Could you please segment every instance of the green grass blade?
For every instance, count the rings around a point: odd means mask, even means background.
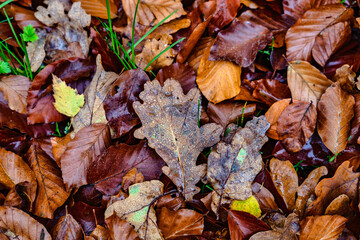
[[[0,5],[0,10],[2,8],[8,4],[14,1],[15,0],[9,0],[1,4]]]
[[[180,39],[174,43],[172,44],[162,51],[150,61],[144,69],[145,72],[147,68],[158,58],[165,52],[167,51],[174,46],[185,39],[185,37],[181,39]]]
[[[138,8],[140,1],[141,0],[138,0],[137,3],[134,15],[132,30],[131,48],[132,56],[132,62],[135,62],[135,53],[134,48],[135,50],[134,43],[134,35],[135,27],[136,19]]]

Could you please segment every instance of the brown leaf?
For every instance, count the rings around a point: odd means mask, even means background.
[[[221,142],[216,145],[216,150],[211,152],[208,159],[208,164],[207,177],[210,181],[216,193],[215,195],[219,195],[219,204],[213,199],[213,203],[212,208],[215,213],[218,205],[219,208],[223,198],[226,198],[238,200],[245,200],[252,195],[251,184],[262,167],[262,159],[259,151],[268,139],[265,134],[269,126],[269,124],[264,116],[258,117],[260,118],[254,117],[251,121],[246,124],[244,128],[239,127],[236,132],[231,141],[231,144],[226,144],[225,142]]]
[[[110,91],[112,85],[120,76],[113,72],[106,72],[103,68],[101,62],[101,56],[97,54],[96,63],[97,69],[95,74],[90,84],[86,89],[84,93],[85,104],[76,116],[72,120],[72,124],[75,134],[81,129],[96,123],[107,123],[105,112],[103,104],[105,100],[107,95]]]
[[[267,231],[265,230],[270,230],[270,227],[267,225],[262,221],[258,219],[254,216],[253,215],[246,212],[237,211],[233,210],[229,210],[228,213],[228,220],[230,235],[231,239],[238,240],[247,239],[252,235],[258,232]]]
[[[11,10],[14,14],[14,18],[18,26],[22,29],[27,26],[31,24],[34,28],[37,28],[44,27],[44,25],[34,17],[34,12],[26,8],[24,8],[14,4],[11,4]]]
[[[195,185],[206,172],[206,165],[196,165],[196,160],[200,152],[205,148],[213,145],[219,141],[219,136],[221,131],[221,127],[215,124],[207,124],[199,128],[197,123],[198,103],[200,100],[200,92],[195,88],[191,89],[187,95],[184,95],[180,84],[175,80],[167,80],[161,88],[159,81],[155,80],[154,81],[145,83],[144,90],[139,96],[145,103],[135,102],[133,106],[142,123],[142,127],[134,132],[134,136],[141,139],[147,137],[150,147],[154,148],[159,155],[169,165],[163,167],[163,171],[175,184],[187,200],[191,200],[194,195],[200,190]]]
[[[266,135],[270,138],[277,140],[280,140],[280,137],[277,131],[278,121],[279,118],[282,113],[289,105],[291,101],[291,99],[284,99],[274,103],[268,110],[265,114],[265,116],[270,124],[270,127],[266,133]]]
[[[28,56],[32,72],[36,72],[41,66],[46,56],[45,48],[46,38],[46,30],[39,30],[35,32],[37,33],[36,34],[39,38],[39,39],[33,42],[28,42],[27,45],[26,49]]]
[[[74,187],[79,187],[88,183],[87,180],[87,172],[89,167],[96,158],[98,156],[108,147],[110,146],[111,140],[109,127],[106,125],[101,123],[97,123],[81,129],[72,140],[68,143],[65,151],[61,157],[60,161],[61,165],[62,174],[67,191]]]
[[[287,32],[286,35],[287,57],[289,61],[300,60],[311,61],[311,55],[321,65],[323,66],[329,58],[331,54],[340,48],[350,37],[351,32],[349,23],[348,22],[352,17],[354,11],[350,8],[346,8],[341,3],[336,5],[328,5],[308,10]]]
[[[284,240],[282,239],[291,240],[297,240],[296,232],[297,233],[300,229],[298,216],[294,213],[291,213],[286,219],[284,225],[282,228],[277,228],[273,230],[269,231],[261,232],[255,234],[255,235],[251,236],[249,240]]]
[[[188,64],[193,68],[193,70],[197,72],[203,55],[204,55],[208,48],[210,48],[212,44],[212,38],[210,37],[204,37],[199,39],[191,54],[187,60]]]
[[[118,201],[114,203],[107,208],[105,212],[105,218],[109,217],[115,212],[119,218],[125,220],[134,226],[136,231],[141,239],[145,239],[145,237],[150,240],[161,239],[161,233],[157,226],[157,222],[155,212],[152,205],[151,206],[153,200],[158,197],[162,194],[163,187],[163,183],[157,180],[154,180],[140,183],[130,186],[129,191],[129,197],[123,200]]]
[[[50,141],[51,141],[52,149],[54,158],[56,162],[59,167],[61,166],[60,160],[63,153],[65,152],[67,144],[69,143],[71,139],[70,134],[68,134],[64,137],[52,137]]]
[[[310,172],[310,173],[304,181],[297,189],[296,207],[295,208],[296,212],[300,218],[302,218],[305,212],[305,208],[309,197],[315,193],[315,188],[320,178],[326,175],[327,175],[328,171],[326,167],[325,166],[321,166],[321,167],[315,169]]]
[[[339,82],[340,85],[343,90],[351,94],[358,93],[360,89],[360,84],[358,80],[355,80],[356,76],[356,74],[348,64],[346,64],[341,67],[337,69],[335,75],[332,80],[334,82]]]
[[[31,211],[32,209],[32,205],[33,201],[30,194],[34,187],[33,183],[25,182],[21,182],[11,189],[6,196],[6,198],[3,205],[7,206],[16,207],[23,210],[24,211]]]
[[[270,171],[271,177],[274,183],[277,190],[283,198],[286,205],[289,211],[293,211],[295,207],[295,198],[298,187],[298,178],[297,174],[290,161],[282,161],[275,158],[272,158],[270,162]]]
[[[260,184],[256,182],[254,182],[251,186],[253,194],[257,200],[259,204],[262,211],[267,212],[273,212],[278,210],[279,209],[275,201],[275,199],[273,195],[267,188]]]
[[[12,239],[18,239],[37,240],[41,239],[46,240],[52,240],[50,235],[44,226],[31,217],[26,213],[18,209],[12,207],[0,206],[0,229],[4,229],[4,234]]]
[[[12,189],[18,184],[24,182],[28,182],[30,185],[29,191],[27,193],[29,198],[31,202],[34,202],[36,195],[37,186],[36,179],[34,173],[30,168],[23,160],[20,156],[17,155],[2,148],[0,148],[0,181],[1,185],[8,189]]]
[[[208,26],[208,31],[212,34],[220,30],[227,25],[236,17],[238,8],[239,8],[242,1],[240,0],[216,0],[216,10]]]
[[[272,38],[271,32],[265,27],[252,21],[246,16],[241,15],[239,19],[235,19],[227,29],[220,31],[212,48],[210,58],[212,60],[219,60],[219,59],[232,61],[241,66],[242,67],[247,67],[251,65],[255,59],[258,51],[266,47],[267,44],[271,42]]]
[[[176,239],[188,236],[201,235],[203,231],[204,227],[204,219],[203,215],[193,210],[187,209],[181,209],[177,211],[173,211],[169,210],[165,207],[163,207],[159,216],[158,225],[165,239]]]
[[[235,64],[229,61],[224,61],[220,60],[216,61],[212,61],[208,60],[210,53],[210,46],[204,53],[202,57],[200,62],[196,81],[203,95],[211,102],[216,104],[227,99],[233,98],[240,93],[241,77],[241,68]]]
[[[134,127],[140,123],[140,119],[139,119],[134,111],[132,103],[139,100],[139,94],[143,89],[144,83],[150,80],[146,73],[140,69],[133,69],[125,72],[112,84],[108,94],[104,102],[104,109],[106,114],[106,118],[109,122],[110,125],[115,132],[115,137],[117,138],[122,136],[130,131]]]
[[[268,79],[264,78],[266,79],[261,79],[253,81],[251,81],[251,86],[252,86],[254,90],[253,91],[252,96],[270,106],[274,103],[282,99],[290,98],[291,94],[288,85],[279,81],[275,79]]]
[[[32,144],[27,153],[27,157],[30,167],[34,171],[38,186],[37,196],[34,205],[33,213],[38,216],[52,219],[54,216],[54,211],[64,203],[67,199],[69,195],[65,190],[63,179],[61,177],[61,172],[59,168],[53,160],[40,148],[39,143],[35,140],[33,140]]]
[[[319,240],[323,239],[336,240],[342,232],[344,230],[347,219],[341,216],[337,215],[329,216],[331,215],[326,215],[322,216],[310,216],[305,219],[301,221],[301,229],[299,240],[311,239],[314,240]]]
[[[170,21],[181,16],[182,15],[186,14],[182,6],[181,0],[144,0],[139,3],[138,11],[136,16],[137,22],[143,25],[149,26],[150,25],[154,25],[158,23],[173,12],[176,8],[178,11],[165,21],[165,23]],[[122,2],[124,10],[132,22],[134,17],[137,0],[123,0]]]
[[[0,78],[0,91],[2,92],[5,99],[8,102],[9,108],[22,114],[26,114],[27,112],[26,108],[27,106],[26,98],[27,100],[28,91],[31,85],[30,81],[27,77],[14,75],[10,75],[8,76],[4,76]]]
[[[139,144],[135,145],[120,144],[111,146],[106,150],[96,160],[92,162],[87,171],[87,178],[89,183],[95,183],[96,189],[107,195],[112,195],[116,194],[117,185],[121,184],[123,176],[133,168],[137,168],[144,176],[146,180],[158,179],[162,173],[161,169],[165,164],[163,160],[150,148],[146,145],[145,141],[141,141]]]
[[[324,214],[327,215],[338,215],[342,216],[347,217],[351,216],[352,212],[352,209],[350,205],[350,201],[349,197],[345,194],[342,194],[335,198],[327,207]]]
[[[354,109],[355,101],[353,96],[342,90],[339,83],[336,83],[328,88],[321,98],[318,104],[318,121],[317,126],[319,135],[327,148],[334,154],[336,154],[344,150],[347,144],[350,130],[350,122],[354,115]]]
[[[98,17],[104,19],[108,19],[106,0],[76,0],[73,2],[81,2],[81,7],[89,14],[94,17]],[[115,0],[109,0],[110,18],[115,18],[117,13],[117,7],[114,1]]]
[[[113,213],[110,217],[106,218],[106,224],[109,230],[110,235],[111,239],[119,239],[136,240],[140,240],[140,239],[133,226],[124,220],[123,220],[116,215],[116,213]]]
[[[132,168],[131,170],[126,173],[123,177],[121,185],[124,190],[126,191],[129,187],[129,186],[134,184],[143,182],[144,181],[144,177],[142,173],[136,168]]]
[[[354,173],[352,167],[349,167],[350,161],[346,161],[340,165],[336,171],[334,176],[331,178],[324,179],[319,182],[315,189],[315,193],[317,197],[315,201],[309,206],[308,211],[309,215],[322,215],[325,209],[330,203],[332,201],[337,197],[342,194],[346,194],[351,200],[354,199],[357,193],[357,188],[358,180],[360,173]]]
[[[94,229],[89,237],[93,237],[93,239],[98,240],[108,240],[110,239],[109,230],[104,227],[100,225],[97,225],[95,229]]]
[[[302,101],[311,102],[316,106],[322,95],[325,91],[333,82],[331,81],[316,68],[309,63],[305,61],[294,61],[289,63],[287,74],[287,79],[288,83],[291,93],[293,99]]]
[[[62,216],[54,227],[52,231],[52,233],[53,239],[58,240],[83,240],[84,238],[84,234],[82,230],[81,225],[74,219],[72,215],[66,212],[65,216]]]
[[[355,115],[351,123],[351,128],[350,132],[349,143],[354,144],[356,144],[360,139],[360,93],[358,94],[354,94],[355,103],[354,108]]]

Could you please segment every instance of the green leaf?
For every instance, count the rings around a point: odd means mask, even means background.
[[[21,35],[24,41],[27,42],[34,42],[39,39],[39,38],[36,33],[34,28],[33,28],[31,24],[29,25],[25,27],[24,26],[23,33]]]
[[[256,217],[260,217],[261,215],[261,210],[259,204],[257,200],[254,196],[252,196],[247,199],[243,201],[235,200],[231,203],[230,208],[233,210],[247,212],[255,216]]]
[[[6,74],[11,72],[11,68],[9,64],[10,63],[8,63],[4,61],[0,61],[0,74]]]

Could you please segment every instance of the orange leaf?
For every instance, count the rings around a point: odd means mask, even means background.
[[[347,219],[341,216],[337,215],[326,215],[322,216],[310,216],[301,221],[301,227],[302,231],[301,231],[299,240],[321,240],[325,239],[330,240],[336,240],[342,232],[344,230]]]
[[[278,133],[277,134],[278,119],[284,110],[290,103],[291,99],[284,99],[279,101],[278,101],[271,105],[271,106],[265,114],[266,117],[268,122],[271,124],[270,127],[266,133],[266,135],[270,138],[277,140],[280,140],[280,137]]]
[[[81,7],[85,10],[87,14],[89,14],[94,17],[98,17],[104,19],[108,19],[107,9],[106,0],[74,0],[74,2],[81,2]],[[117,7],[113,0],[109,0],[110,14],[110,18],[115,18],[117,13]]]

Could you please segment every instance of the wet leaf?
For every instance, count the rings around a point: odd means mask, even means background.
[[[72,125],[76,134],[82,127],[87,127],[92,124],[99,123],[107,123],[105,112],[103,104],[105,100],[107,95],[110,91],[112,85],[116,80],[119,76],[115,73],[111,72],[106,72],[103,68],[101,62],[101,57],[99,54],[96,59],[96,63],[97,69],[95,74],[90,84],[86,89],[84,93],[85,103],[83,107],[79,112],[72,120]]]
[[[74,239],[79,240],[83,240],[84,238],[84,234],[82,230],[81,225],[73,218],[71,214],[66,213],[65,215],[60,218],[52,231],[52,233],[53,239],[58,240],[70,240]]]
[[[267,120],[270,124],[270,127],[266,133],[266,137],[267,135],[268,137],[276,140],[280,140],[280,137],[277,131],[278,121],[279,118],[282,113],[289,105],[291,101],[291,99],[284,99],[274,103],[268,110],[265,114]]]
[[[207,124],[199,128],[197,124],[198,101],[200,101],[200,92],[195,88],[191,89],[187,95],[184,95],[180,84],[175,80],[167,80],[162,88],[158,80],[145,83],[144,90],[139,96],[145,103],[136,102],[132,104],[142,123],[142,127],[134,132],[135,137],[142,139],[146,137],[150,147],[154,148],[159,155],[166,162],[168,166],[163,167],[163,171],[175,184],[184,195],[187,200],[191,200],[194,194],[196,194],[199,190],[195,185],[206,172],[206,165],[196,165],[196,160],[200,152],[205,148],[213,145],[219,141],[219,136],[221,131],[221,127],[215,124]]]
[[[33,11],[14,4],[11,5],[11,10],[14,14],[14,18],[18,26],[22,29],[27,26],[31,24],[34,28],[44,27],[44,25],[39,21],[35,18],[34,13]]]
[[[114,214],[107,218],[106,219],[106,224],[109,230],[109,232],[111,239],[119,239],[136,240],[140,240],[139,236],[138,235],[135,231],[133,226],[124,220],[123,220],[116,215],[116,213],[114,213]]]
[[[118,217],[125,220],[134,226],[136,231],[141,239],[144,239],[145,237],[150,240],[155,239],[162,239],[160,231],[157,226],[157,222],[155,212],[152,205],[153,200],[158,197],[162,194],[163,185],[159,180],[155,180],[145,182],[132,185],[129,189],[129,197],[123,200],[118,201],[112,204],[106,209],[105,214],[105,218],[109,217],[115,212]]]
[[[258,204],[259,204],[262,211],[267,212],[271,212],[276,211],[279,209],[275,201],[275,199],[272,193],[264,186],[256,182],[254,182],[251,187],[253,192],[253,196],[257,199]]]
[[[121,185],[123,190],[127,191],[126,190],[130,187],[129,186],[134,184],[143,182],[144,181],[144,177],[142,173],[136,168],[132,168],[131,170],[126,173],[123,177]]]
[[[106,0],[76,0],[73,2],[81,2],[81,7],[85,10],[87,14],[89,14],[94,17],[98,17],[104,19],[108,19],[108,16],[106,4]],[[117,13],[117,7],[114,1],[113,0],[109,0],[110,18],[115,18]]]
[[[349,143],[354,144],[358,143],[360,139],[360,94],[354,94],[355,103],[354,108],[355,115],[351,123],[351,128],[350,132]]]
[[[245,212],[247,212],[255,216],[256,217],[260,217],[261,215],[261,211],[260,206],[257,200],[254,196],[252,196],[247,199],[242,201],[236,200],[235,200],[231,203],[230,208],[233,210]]]
[[[211,34],[220,30],[227,25],[236,17],[238,8],[240,7],[240,4],[244,1],[240,0],[234,0],[236,1],[230,0],[216,0],[216,10],[210,22],[209,21],[208,29]]]
[[[324,213],[326,215],[338,215],[346,217],[350,217],[352,213],[352,209],[350,205],[350,201],[349,197],[345,194],[342,194],[335,198],[327,207]]]
[[[220,205],[223,198],[228,198],[236,200],[245,200],[252,195],[251,184],[255,177],[260,171],[262,167],[262,159],[259,151],[263,145],[268,140],[265,134],[269,126],[264,115],[247,123],[244,128],[239,127],[236,132],[231,141],[231,144],[226,144],[225,142],[221,142],[216,145],[216,150],[211,152],[208,159],[208,165],[207,176],[220,199],[218,204],[215,203],[213,198],[213,209]]]
[[[54,105],[57,111],[69,117],[73,117],[79,112],[81,108],[84,104],[84,95],[82,94],[78,94],[77,90],[74,89],[66,85],[66,83],[59,78],[54,75],[53,76],[53,85],[54,97],[55,101]]]
[[[27,153],[27,158],[31,169],[34,171],[38,186],[37,196],[34,205],[33,213],[38,216],[52,219],[54,216],[54,211],[64,203],[67,199],[69,195],[65,190],[64,182],[61,176],[61,172],[59,168],[56,164],[40,147],[38,142],[34,140],[32,144]]]
[[[358,80],[354,79],[356,78],[356,74],[349,65],[346,64],[341,67],[337,69],[335,75],[332,80],[334,82],[339,82],[340,85],[343,90],[351,94],[359,93],[360,87]]]
[[[5,99],[8,102],[9,108],[22,114],[26,114],[27,112],[26,108],[27,104],[26,100],[31,83],[29,79],[27,77],[15,75],[11,75],[7,76],[4,76],[0,78],[0,91],[2,92]]]
[[[89,167],[93,162],[110,144],[111,140],[109,127],[106,125],[101,123],[97,123],[81,129],[72,140],[68,143],[65,151],[61,157],[60,161],[61,163],[62,176],[67,190],[69,190],[74,187],[79,187],[88,183],[87,180],[87,172]]]
[[[312,102],[316,106],[322,95],[325,91],[333,82],[331,81],[316,68],[309,63],[305,61],[294,61],[289,63],[287,74],[287,79],[288,83],[291,93],[293,99],[303,101]]]
[[[4,230],[4,234],[12,239],[20,239],[37,240],[41,239],[48,240],[52,240],[50,235],[44,226],[31,217],[26,213],[18,209],[12,207],[0,206],[0,228]]]
[[[350,131],[350,122],[354,115],[354,109],[355,101],[353,96],[342,90],[339,83],[336,83],[328,88],[321,98],[318,105],[318,125],[317,123],[318,132],[326,147],[334,154],[338,153],[345,149],[348,139]]]
[[[60,161],[62,155],[66,149],[67,144],[69,143],[71,139],[70,134],[68,134],[64,137],[52,137],[50,141],[51,141],[52,149],[54,158],[56,162],[59,167],[61,166]]]
[[[235,64],[229,61],[224,61],[220,60],[216,61],[212,61],[208,60],[210,52],[210,46],[204,53],[202,57],[200,62],[196,81],[203,95],[211,102],[216,104],[227,99],[233,98],[240,93],[241,77],[241,68]]]
[[[341,216],[337,215],[329,216],[331,215],[326,215],[322,216],[310,216],[305,218],[301,223],[301,230],[299,240],[308,239],[312,239],[316,240],[327,239],[337,239],[344,229],[347,219]]]
[[[342,194],[346,194],[351,200],[354,199],[357,193],[357,188],[358,180],[360,173],[353,172],[353,167],[349,166],[350,162],[345,160],[338,168],[332,178],[328,178],[321,180],[315,189],[315,193],[317,197],[315,201],[311,203],[307,211],[308,215],[321,215],[324,211],[327,206],[337,197]]]
[[[139,94],[143,89],[144,83],[150,80],[146,73],[140,69],[130,70],[123,73],[112,85],[106,98],[104,102],[104,109],[106,114],[106,118],[109,122],[110,125],[115,132],[115,137],[117,138],[122,136],[130,131],[134,127],[140,123],[140,120],[134,111],[132,104],[136,101],[139,101]]]
[[[187,209],[182,209],[175,211],[169,210],[165,207],[163,207],[159,216],[158,223],[159,228],[164,236],[165,239],[177,239],[183,237],[183,238],[189,236],[201,235],[203,231],[204,227],[204,219],[203,215],[193,210]]]
[[[310,138],[313,134],[316,126],[317,112],[315,107],[312,103],[295,100],[287,106],[284,110],[279,117],[277,121],[277,132],[282,143],[285,148],[290,152],[296,152],[300,151],[303,146]]]

